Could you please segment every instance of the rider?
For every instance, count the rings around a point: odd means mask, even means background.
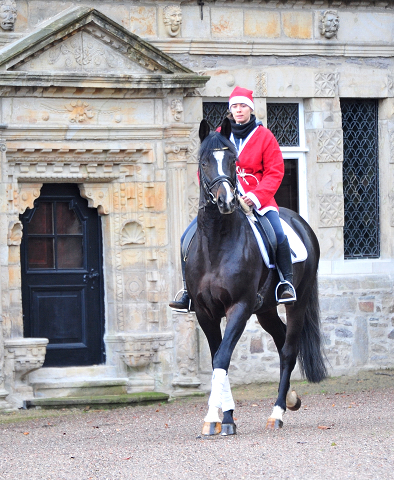
[[[281,183],[284,173],[284,161],[278,144],[273,134],[259,123],[253,113],[254,108],[253,91],[236,86],[229,98],[230,119],[232,131],[230,139],[237,149],[238,155],[237,167],[238,187],[242,198],[249,207],[253,208],[257,216],[266,216],[274,229],[277,240],[276,263],[283,276],[285,282],[281,284],[278,293],[278,303],[290,304],[297,300],[293,284],[293,274],[289,242],[283,230],[279,217],[279,210],[274,197]],[[181,298],[170,303],[170,307],[185,312],[190,310],[190,300],[187,292],[185,280],[185,256],[182,252],[182,273],[184,286]],[[186,237],[192,238],[196,228],[195,219],[182,236],[181,246]]]

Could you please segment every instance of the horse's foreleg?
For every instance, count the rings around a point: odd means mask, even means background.
[[[228,374],[226,377],[223,389],[222,404],[223,417],[221,435],[231,435],[236,434],[236,426],[233,418],[233,414],[235,407],[235,405],[232,394]]]
[[[205,418],[202,433],[204,435],[213,435],[217,434],[221,432],[221,421],[219,417],[219,410],[222,406],[223,397],[224,385],[226,381],[227,373],[225,369],[215,368],[212,375],[211,386],[211,392],[208,403],[208,412]]]

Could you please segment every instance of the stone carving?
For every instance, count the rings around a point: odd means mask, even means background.
[[[317,133],[318,141],[317,162],[343,162],[343,135],[342,130],[319,130]]]
[[[389,97],[393,97],[394,95],[394,84],[393,73],[391,72],[389,72],[387,76],[387,96]]]
[[[163,24],[164,22],[166,32],[169,36],[174,37],[178,36],[180,34],[182,19],[182,15],[181,8],[176,5],[169,5],[163,8]]]
[[[328,194],[326,195],[319,195],[319,227],[323,228],[328,227],[344,227],[344,200],[342,195],[334,195]]]
[[[389,197],[390,218],[390,226],[393,227],[394,227],[394,194],[390,194]]]
[[[42,184],[31,184],[9,185],[7,191],[8,209],[9,213],[17,213],[19,214],[24,213],[27,208],[34,209],[34,203],[35,199],[39,197]]]
[[[171,102],[171,112],[173,116],[175,121],[180,121],[182,117],[183,109],[182,99],[173,99]]]
[[[99,215],[107,215],[110,210],[109,204],[110,198],[108,190],[108,187],[104,186],[100,184],[97,185],[93,184],[83,184],[79,185],[80,193],[82,197],[88,200],[88,206],[91,208],[97,208]]]
[[[328,39],[332,38],[337,35],[339,28],[339,16],[337,10],[326,10],[320,14],[319,19],[319,28],[321,35]]]
[[[14,245],[20,245],[21,243],[23,231],[22,223],[18,220],[10,223],[8,233],[8,238],[7,243],[9,246]]]
[[[48,343],[48,339],[40,338],[12,338],[5,341],[5,369],[7,373],[7,383],[13,384],[13,391],[17,394],[23,394],[24,397],[29,396],[33,397],[33,392],[32,387],[28,384],[27,379],[28,374],[42,367],[45,359],[46,347]]]
[[[130,221],[125,224],[122,229],[121,234],[121,242],[120,242],[122,246],[126,245],[137,244],[145,244],[145,234],[142,225],[134,221]]]
[[[0,25],[3,30],[8,31],[13,31],[14,27],[17,17],[17,8],[15,0],[2,0],[0,3]]]
[[[394,130],[392,130],[389,132],[390,146],[390,163],[394,163]]]
[[[338,73],[334,72],[335,73],[324,73],[320,72],[315,74],[315,97],[335,97],[337,89],[338,79]]]
[[[266,73],[262,72],[256,74],[255,83],[255,87],[254,96],[259,97],[267,97],[267,77]]]
[[[81,123],[85,121],[94,117],[94,113],[92,111],[92,107],[86,102],[80,100],[73,101],[68,105],[66,105],[66,109],[71,113],[69,119],[71,123]]]

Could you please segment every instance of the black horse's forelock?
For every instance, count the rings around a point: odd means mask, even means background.
[[[237,152],[235,147],[232,142],[218,132],[213,132],[208,135],[203,141],[200,148],[199,155],[199,161],[204,158],[210,154],[212,150],[226,148],[237,157]]]

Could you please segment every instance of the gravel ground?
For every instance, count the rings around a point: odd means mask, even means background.
[[[317,386],[297,381],[296,388],[304,403],[298,412],[288,412],[284,417],[284,428],[278,431],[266,431],[264,427],[274,401],[275,384],[253,385],[235,389],[237,436],[202,439],[200,433],[208,398],[188,398],[171,403],[106,410],[63,410],[55,411],[31,410],[0,416],[0,479],[39,480],[54,479],[58,480],[153,479],[316,479],[394,479],[394,371],[386,370],[377,372],[365,372],[353,377],[330,379]]]

